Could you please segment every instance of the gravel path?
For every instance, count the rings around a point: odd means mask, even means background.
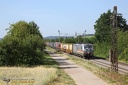
[[[77,65],[71,61],[64,57],[59,56],[56,54],[50,54],[55,61],[59,63],[61,69],[63,69],[67,74],[71,76],[72,80],[73,79],[77,85],[108,85],[106,82],[99,78],[95,75],[89,71]]]

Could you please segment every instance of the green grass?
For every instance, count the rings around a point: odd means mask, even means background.
[[[77,64],[85,68],[86,69],[90,70],[92,72],[96,75],[101,78],[109,84],[112,85],[128,85],[128,75],[123,75],[113,72],[112,72],[108,69],[104,69],[99,67],[94,64],[93,64],[89,61],[88,60],[84,60],[78,57],[75,57],[67,55],[62,54],[59,56],[63,56],[71,60]]]
[[[127,61],[123,59],[121,60],[117,60],[120,62],[128,64],[128,61]]]
[[[59,71],[58,69],[58,77],[53,81],[48,84],[49,85],[76,85],[72,78],[68,75],[67,74],[66,72],[60,69]]]
[[[52,58],[47,54],[45,60],[45,61],[43,66],[48,68],[52,68],[50,67],[58,69],[57,70],[57,78],[56,78],[52,81],[47,84],[48,85],[76,85],[72,78],[64,71],[61,69],[59,67],[58,63]],[[52,51],[56,52],[56,50],[52,49]]]
[[[47,68],[52,68],[50,67],[54,68],[58,68],[58,63],[47,54],[46,54],[44,59],[43,66]]]

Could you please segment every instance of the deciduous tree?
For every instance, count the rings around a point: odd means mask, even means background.
[[[19,21],[20,22],[17,22],[13,24],[12,23],[8,29],[8,32],[6,36],[0,41],[0,64],[3,65],[11,65],[15,66],[16,64],[16,66],[23,65],[32,65],[41,64],[43,59],[43,55],[45,47],[45,46],[44,42],[43,37],[40,32],[39,29],[39,28],[36,23],[32,21],[32,22]]]

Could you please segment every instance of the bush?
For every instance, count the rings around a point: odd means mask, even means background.
[[[95,44],[94,45],[94,55],[99,57],[108,58],[109,54],[110,44],[109,44],[105,42],[100,42]]]
[[[15,24],[13,24],[10,26],[8,34],[0,41],[0,65],[18,66],[24,65],[31,66],[39,64],[42,64],[43,62],[43,57],[45,46],[43,38],[40,33],[36,24],[33,22],[28,23],[24,21],[20,21]]]
[[[122,60],[128,61],[128,31],[122,32],[124,31],[119,31],[118,34],[118,47],[119,59]]]

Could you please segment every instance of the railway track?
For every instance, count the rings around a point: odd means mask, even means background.
[[[89,61],[94,64],[98,66],[99,67],[107,69],[110,69],[111,67],[111,62],[110,62],[107,60],[93,57],[92,59],[88,60]],[[120,63],[119,61],[118,66],[118,72],[121,74],[128,74],[128,64]],[[73,57],[78,57],[78,56],[72,55],[65,53],[63,54],[69,55]],[[88,59],[84,59],[82,60],[86,60]],[[79,58],[80,58],[81,57],[79,57]]]
[[[92,61],[92,63],[97,65],[98,66],[102,68],[110,69],[111,67],[111,62],[107,61],[108,60],[98,59],[93,59],[95,60],[90,60],[91,63]],[[128,74],[128,65],[125,65],[118,63],[118,72],[121,74]]]

